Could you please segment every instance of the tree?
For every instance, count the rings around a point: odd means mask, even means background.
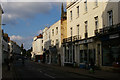
[[[32,47],[26,51],[26,54],[28,58],[31,58],[32,54],[31,56],[32,48]]]

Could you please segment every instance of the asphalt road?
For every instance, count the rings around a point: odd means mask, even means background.
[[[91,77],[81,75],[67,72],[66,71],[62,71],[57,69],[52,68],[48,66],[43,66],[34,62],[28,61],[29,60],[25,61],[25,65],[23,65],[21,61],[17,61],[14,63],[15,73],[15,80],[34,79],[32,80],[39,79],[55,79],[66,78],[70,78],[70,79],[74,78],[78,78],[82,80],[87,80],[85,79],[89,80],[87,79],[92,80],[97,80]]]

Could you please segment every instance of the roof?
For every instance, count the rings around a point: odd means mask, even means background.
[[[43,36],[44,35],[40,34],[36,37],[39,38],[43,38]]]

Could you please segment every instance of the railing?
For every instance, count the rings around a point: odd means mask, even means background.
[[[100,35],[107,34],[115,32],[120,31],[120,22],[119,24],[111,25],[113,26],[108,26],[98,30],[99,29],[95,30],[95,35]]]
[[[63,43],[67,42],[71,42],[79,40],[81,40],[81,36],[77,35],[75,36],[74,36],[63,39]]]

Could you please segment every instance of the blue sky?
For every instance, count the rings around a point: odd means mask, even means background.
[[[18,2],[14,3],[3,3],[3,9],[5,13],[4,12],[3,19],[3,23],[7,24],[4,27],[3,25],[4,32],[8,33],[9,37],[10,35],[11,40],[16,41],[20,46],[23,42],[25,50],[26,49],[29,49],[32,45],[32,41],[33,37],[38,35],[41,31],[42,30],[46,27],[44,26],[49,26],[53,24],[60,19],[61,11],[61,3],[32,3],[27,2],[25,3],[19,3],[21,2],[17,3]]]

